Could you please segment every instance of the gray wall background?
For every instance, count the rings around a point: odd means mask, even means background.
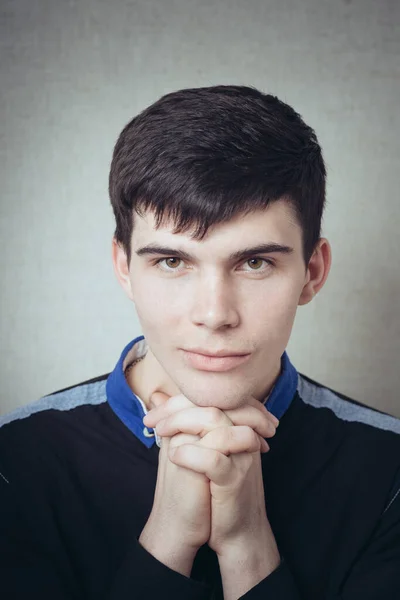
[[[0,116],[1,250],[0,259],[1,287],[1,413],[51,392],[112,370],[125,343],[141,333],[133,308],[114,279],[110,256],[113,220],[107,194],[107,180],[112,148],[121,129],[132,116],[163,94],[178,88],[226,83],[249,84],[276,95],[296,108],[317,131],[329,170],[328,205],[323,228],[333,247],[333,268],[325,288],[309,306],[300,307],[288,351],[299,371],[357,399],[400,417],[400,295],[399,110],[400,88],[400,3],[395,0],[246,0],[113,0],[1,0]]]

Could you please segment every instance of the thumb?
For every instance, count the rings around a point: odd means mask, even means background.
[[[149,404],[151,409],[160,407],[161,406],[171,397],[169,396],[163,392],[159,391],[157,391],[152,393],[150,397]]]

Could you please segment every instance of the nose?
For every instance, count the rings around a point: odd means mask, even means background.
[[[230,285],[222,276],[214,275],[216,276],[208,275],[200,281],[196,291],[192,306],[191,317],[192,322],[197,325],[201,325],[214,330],[226,327],[234,327],[238,325],[239,321],[239,313],[235,304],[235,297]]]

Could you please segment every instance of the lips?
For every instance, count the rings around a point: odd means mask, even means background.
[[[215,357],[240,356],[244,356],[248,354],[247,352],[233,351],[224,350],[220,350],[216,352],[209,352],[205,350],[198,348],[194,348],[192,349],[184,349],[185,351],[194,353],[206,356]]]
[[[187,365],[198,370],[220,372],[230,371],[244,363],[250,358],[250,354],[243,355],[233,355],[215,356],[206,355],[196,352],[184,350],[184,358]]]

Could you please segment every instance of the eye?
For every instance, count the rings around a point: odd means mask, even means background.
[[[249,266],[252,262],[253,263],[251,266],[256,268],[253,270],[259,270],[259,267],[261,267],[263,262],[265,262],[264,260],[258,257],[257,257],[250,259],[246,261]],[[255,262],[257,264],[254,264]]]
[[[172,271],[180,271],[179,267],[179,263],[183,262],[182,259],[175,256],[169,256],[166,258],[159,258],[153,265],[162,271],[168,273],[172,273]],[[260,273],[270,270],[274,266],[274,262],[265,258],[261,258],[260,256],[255,256],[246,260],[243,264],[249,264],[253,263],[254,268],[250,268],[247,272]],[[161,266],[164,261],[166,266]],[[262,266],[264,262],[265,267],[263,270]]]
[[[166,257],[168,258],[163,258],[159,259],[155,262],[155,266],[163,270],[167,271],[178,270],[177,267],[181,261],[181,259],[176,257]],[[166,268],[160,264],[164,262],[165,261],[167,268]]]
[[[244,270],[248,273],[256,273],[265,274],[275,267],[274,261],[267,258],[263,258],[260,256],[254,256],[246,260],[244,264],[250,265],[250,269]]]

